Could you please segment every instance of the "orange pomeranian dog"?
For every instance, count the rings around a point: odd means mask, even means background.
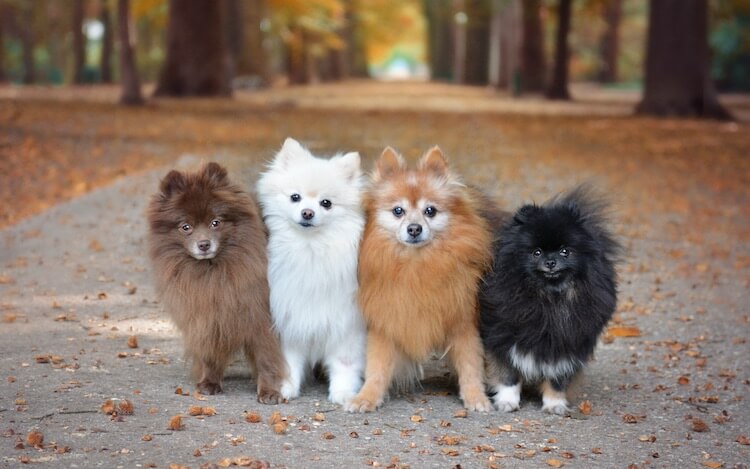
[[[484,391],[483,349],[478,330],[477,292],[480,279],[491,263],[491,233],[480,213],[482,196],[463,184],[451,171],[439,147],[432,148],[420,160],[416,170],[408,170],[404,159],[390,147],[385,149],[376,165],[365,207],[368,219],[361,247],[359,263],[359,302],[368,326],[367,358],[365,383],[360,392],[346,407],[351,412],[370,412],[381,406],[393,380],[401,381],[406,373],[428,358],[433,351],[446,352],[457,373],[461,399],[469,410],[488,411],[492,407]]]

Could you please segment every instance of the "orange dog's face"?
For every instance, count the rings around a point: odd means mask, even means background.
[[[409,171],[403,158],[390,147],[385,149],[379,160],[373,177],[376,189],[372,194],[373,210],[370,214],[374,219],[380,229],[392,234],[398,242],[410,247],[419,248],[439,239],[449,228],[451,221],[451,202],[455,190],[462,185],[452,177],[448,171],[447,163],[440,149],[436,147],[427,152],[421,159],[417,167],[417,171]]]

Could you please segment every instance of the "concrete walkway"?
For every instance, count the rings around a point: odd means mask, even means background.
[[[196,397],[181,355],[180,339],[156,301],[150,281],[145,242],[145,205],[164,170],[130,177],[0,231],[0,467],[124,467],[210,467],[264,461],[275,467],[523,467],[746,467],[750,458],[750,377],[748,373],[750,310],[748,247],[729,238],[728,256],[696,260],[695,267],[680,272],[659,232],[663,224],[682,223],[684,219],[652,222],[645,235],[627,242],[630,257],[622,269],[620,325],[637,327],[640,337],[611,338],[602,343],[574,402],[583,408],[566,419],[541,413],[539,400],[525,399],[518,413],[464,414],[443,362],[430,362],[422,392],[390,400],[381,411],[368,415],[350,415],[325,401],[325,384],[308,383],[301,398],[288,404],[266,407],[255,402],[254,385],[240,361],[230,369],[223,396]],[[257,168],[244,168],[240,159],[227,156],[220,160],[230,167],[230,173],[247,184],[255,179]],[[132,402],[132,414],[107,415],[100,410],[107,400]],[[193,406],[208,408],[209,416],[189,416]],[[169,429],[171,419],[182,415],[183,430]],[[269,425],[273,413],[278,411],[282,425]],[[194,166],[195,158],[182,159],[180,166]],[[497,194],[507,200],[515,200],[509,193]]]

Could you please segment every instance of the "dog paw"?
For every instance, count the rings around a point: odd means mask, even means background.
[[[260,389],[258,392],[257,401],[263,404],[273,405],[277,404],[283,400],[281,393],[277,390],[273,389]]]
[[[359,397],[355,397],[343,406],[348,412],[357,413],[362,413],[375,411],[383,402],[382,400],[375,402],[369,400],[364,398]]]
[[[221,386],[219,383],[204,380],[196,384],[197,389],[201,394],[208,395],[213,395],[224,392]]]
[[[300,391],[299,387],[292,384],[286,381],[282,385],[280,392],[283,398],[288,400],[293,399],[299,397]]]
[[[344,405],[351,401],[355,397],[356,393],[351,391],[343,390],[337,391],[330,391],[328,397],[329,401],[335,404]]]
[[[489,399],[483,393],[476,396],[468,397],[464,398],[464,405],[467,409],[472,411],[487,412],[492,409],[492,405]]]
[[[494,401],[494,405],[497,410],[501,412],[512,412],[518,410],[520,407],[519,402],[515,401],[516,402],[512,401],[502,400],[497,399]]]
[[[567,415],[571,412],[567,405],[567,402],[555,399],[556,400],[552,400],[544,402],[542,408],[543,411],[552,414],[563,416]]]

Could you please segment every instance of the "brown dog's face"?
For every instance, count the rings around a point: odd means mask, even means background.
[[[374,177],[377,188],[374,193],[376,209],[374,218],[380,228],[394,235],[401,244],[417,248],[428,244],[448,229],[451,218],[451,200],[454,182],[448,173],[447,162],[438,147],[429,151],[421,159],[415,171],[407,169],[405,160],[392,149],[387,147],[379,159]]]
[[[222,220],[219,218],[214,218],[208,223],[200,222],[196,225],[191,224],[188,219],[181,223],[180,222],[179,231],[183,239],[183,245],[190,255],[198,260],[213,259],[218,252],[221,245],[221,236]]]

